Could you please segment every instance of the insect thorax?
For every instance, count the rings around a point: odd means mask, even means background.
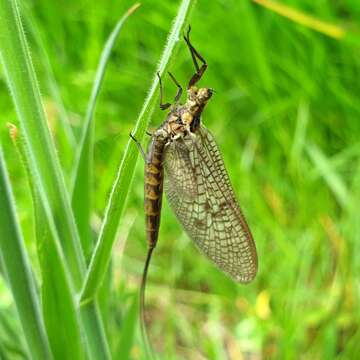
[[[188,134],[194,134],[200,125],[200,120],[201,114],[207,102],[213,94],[213,90],[209,88],[199,88],[192,86],[187,93],[187,99],[186,103],[182,105],[176,104],[173,105],[164,123],[158,128],[154,134],[155,137],[164,141],[181,138]]]

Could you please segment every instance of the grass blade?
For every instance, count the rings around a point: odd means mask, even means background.
[[[28,176],[33,199],[35,218],[35,229],[39,260],[41,270],[42,280],[41,292],[42,296],[42,306],[45,324],[52,352],[56,359],[71,358],[81,358],[84,356],[80,330],[80,325],[76,305],[74,301],[75,295],[71,287],[58,237],[56,231],[55,226],[48,225],[46,213],[42,204],[31,170],[25,144],[22,138],[19,136],[17,128],[13,125],[8,125],[10,129],[10,135],[15,145],[22,163]]]
[[[344,208],[348,208],[351,203],[351,197],[347,188],[345,184],[333,168],[332,164],[320,150],[317,146],[313,145],[307,145],[306,149],[310,158],[321,175],[333,193],[337,200]]]
[[[118,344],[117,345],[114,356],[115,359],[120,359],[126,360],[131,359],[130,355],[132,346],[133,346],[135,335],[137,323],[139,306],[138,303],[138,296],[133,296],[132,302],[129,306],[125,315],[123,321],[122,329]]]
[[[94,143],[94,121],[92,121],[97,100],[109,59],[113,48],[123,25],[130,15],[134,13],[141,4],[135,4],[126,12],[118,22],[106,42],[100,58],[85,118],[85,122],[83,126],[81,138],[75,160],[72,201],[72,206],[74,213],[82,244],[83,251],[86,259],[90,255],[92,248],[92,244],[90,234],[90,217],[92,206],[93,153]]]
[[[21,22],[16,0],[0,0],[0,55],[6,77],[13,99],[20,123],[24,139],[31,154],[30,159],[30,165],[37,177],[37,181],[43,190],[50,205],[56,225],[74,282],[78,287],[81,282],[85,264],[82,254],[80,244],[65,185],[55,148],[52,140],[41,100],[37,81]]]
[[[81,301],[87,301],[94,296],[104,277],[110,260],[112,248],[116,237],[119,224],[131,183],[138,155],[138,150],[133,141],[129,139],[115,180],[112,189],[105,213],[99,236],[90,264],[86,277],[81,297]],[[168,65],[171,57],[185,23],[196,1],[188,0],[182,0],[171,30],[169,34],[167,43],[164,49],[157,71],[162,74]],[[135,125],[134,135],[141,143],[155,106],[158,86],[158,79],[155,75],[148,95],[144,103]]]
[[[71,289],[69,281],[61,254],[61,250],[56,246],[50,231],[42,223],[42,229],[37,225],[37,230],[42,232],[38,236],[39,256],[42,273],[42,296],[43,312],[50,343],[53,354],[56,359],[66,359],[73,358],[80,359],[84,357],[84,347],[82,343],[80,319],[74,300],[74,293]],[[40,226],[43,213],[39,200],[36,205],[37,213],[36,217]]]
[[[244,16],[242,21],[243,23],[244,32],[248,33],[251,37],[249,39],[250,48],[252,52],[252,56],[256,65],[256,68],[259,73],[259,76],[266,91],[272,93],[274,89],[274,80],[272,74],[271,67],[269,66],[268,51],[262,35],[261,31],[259,31],[259,25],[256,18],[253,14],[254,10],[250,3],[244,0],[241,4],[242,10],[246,16]]]
[[[9,88],[11,92],[24,137],[25,146],[28,151],[29,165],[47,218],[48,225],[55,224],[54,233],[58,234],[66,262],[74,289],[79,289],[82,284],[85,271],[85,262],[82,252],[81,245],[71,207],[69,196],[66,190],[64,179],[61,171],[59,162],[46,120],[35,73],[31,61],[29,50],[24,33],[16,0],[0,0],[0,57]],[[104,359],[108,357],[109,351],[100,318],[97,316],[96,303],[92,309],[95,313],[90,316],[84,316],[84,328],[88,344],[107,344],[102,348],[97,350]],[[95,333],[98,339],[90,338]]]
[[[46,74],[46,81],[48,90],[50,94],[55,102],[59,112],[60,127],[65,135],[66,145],[68,145],[70,151],[74,151],[77,142],[72,128],[62,99],[60,90],[56,81],[55,76],[47,51],[46,47],[45,42],[41,33],[38,29],[36,22],[34,20],[34,15],[31,10],[27,6],[23,6],[24,11],[26,16],[23,18],[26,22],[26,26],[30,31],[38,50],[40,55],[41,64]]]
[[[327,23],[288,6],[269,0],[253,0],[254,2],[267,8],[277,13],[282,16],[287,18],[301,25],[336,39],[342,39],[345,35],[345,31],[341,28],[332,24]]]
[[[47,359],[51,358],[51,354],[47,337],[45,332],[44,323],[41,315],[40,306],[29,262],[15,212],[14,199],[12,195],[6,168],[1,148],[0,151],[0,202],[1,206],[0,217],[0,227],[1,231],[0,242],[0,249],[1,261],[3,265],[7,279],[10,285],[28,346],[29,352],[34,359]]]

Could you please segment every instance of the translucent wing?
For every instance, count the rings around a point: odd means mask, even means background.
[[[174,212],[188,234],[194,241],[201,251],[211,259],[218,267],[235,280],[241,282],[249,282],[255,277],[257,270],[257,257],[255,245],[250,231],[238,204],[222,159],[220,152],[212,135],[205,127],[201,126],[194,137],[187,136],[183,139],[179,139],[172,142],[166,147],[164,165],[166,171],[165,182],[165,190],[169,202]]]

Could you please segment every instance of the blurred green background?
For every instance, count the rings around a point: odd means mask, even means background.
[[[203,116],[203,121],[216,137],[236,192],[256,241],[259,259],[259,274],[251,285],[238,285],[224,275],[199,253],[182,230],[165,199],[159,240],[150,268],[147,292],[147,309],[150,338],[164,359],[356,359],[360,354],[359,274],[360,270],[360,220],[358,206],[360,198],[360,51],[356,42],[334,39],[284,18],[250,1],[222,0],[198,0],[190,19],[193,43],[209,63],[209,69],[200,84],[217,90]],[[24,2],[24,23],[59,156],[69,182],[73,155],[59,127],[61,111],[51,90],[54,83],[44,57],[35,40],[33,29],[37,29],[43,41],[62,98],[76,136],[79,134],[101,49],[117,20],[134,2],[126,0],[80,1],[56,1],[38,0]],[[93,215],[93,228],[97,231],[122,153],[148,90],[179,2],[143,0],[141,7],[125,25],[111,59],[96,110],[96,182],[94,192],[97,210]],[[115,246],[110,279],[111,294],[109,302],[101,304],[110,341],[115,344],[124,327],[130,296],[138,291],[146,250],[143,207],[143,162],[139,160],[127,207],[121,223],[119,240]],[[3,76],[0,84],[1,132],[15,189],[19,215],[28,247],[36,260],[35,245],[31,242],[33,230],[32,205],[26,177],[7,135],[6,122],[17,122]],[[355,35],[360,27],[360,4],[356,1],[335,1],[283,0],[286,4],[322,20],[338,25]],[[23,358],[21,337],[10,294],[5,283],[0,281],[0,344],[10,358]],[[182,84],[186,84],[194,69],[186,45],[182,44],[169,69]],[[164,77],[166,102],[173,98],[176,90],[169,78]],[[141,357],[141,343],[138,335],[131,352],[134,359]],[[156,128],[164,118],[164,113],[156,110],[150,128]]]

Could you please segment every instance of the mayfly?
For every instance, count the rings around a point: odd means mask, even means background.
[[[189,49],[196,71],[188,83],[186,104],[181,105],[179,101],[182,94],[182,87],[170,72],[169,75],[178,89],[173,104],[163,102],[163,89],[160,75],[158,74],[160,89],[160,107],[162,111],[171,108],[165,120],[156,131],[151,134],[151,140],[146,154],[139,142],[130,134],[138,146],[145,161],[145,198],[146,230],[148,245],[148,251],[143,273],[140,301],[142,322],[144,326],[144,295],[147,273],[152,253],[156,245],[159,231],[163,188],[163,182],[168,201],[173,211],[189,236],[203,253],[225,273],[237,282],[246,283],[251,281],[257,273],[257,255],[252,235],[238,204],[219,150],[211,133],[201,123],[201,115],[214,90],[210,88],[196,88],[196,84],[202,77],[207,68],[207,63],[190,42],[190,26],[184,39]],[[164,168],[166,175],[164,184]]]

